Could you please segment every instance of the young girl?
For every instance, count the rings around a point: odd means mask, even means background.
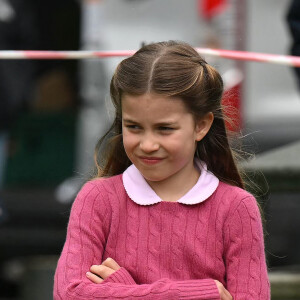
[[[98,178],[86,183],[79,193],[73,205],[69,221],[67,237],[56,271],[54,289],[54,299],[157,299],[180,299],[269,300],[269,284],[265,260],[262,225],[259,211],[255,198],[245,190],[228,142],[221,105],[223,82],[218,72],[204,61],[192,47],[182,42],[169,41],[147,45],[119,64],[111,81],[111,95],[116,111],[115,119],[111,128],[96,149]],[[103,142],[106,150],[103,155]]]

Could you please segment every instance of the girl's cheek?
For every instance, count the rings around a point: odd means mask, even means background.
[[[131,149],[135,147],[139,144],[139,139],[135,136],[131,134],[124,134],[123,137],[123,144],[125,149]]]

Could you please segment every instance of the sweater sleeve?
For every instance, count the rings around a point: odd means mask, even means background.
[[[228,222],[226,222],[224,235],[225,241],[225,252],[226,274],[227,289],[236,300],[270,300],[270,288],[265,257],[263,233],[262,224],[260,214],[256,200],[252,195],[243,199],[228,218]]]
[[[60,257],[56,269],[54,281],[54,300],[91,300],[95,299],[108,300],[120,299],[167,300],[171,299],[186,300],[196,299],[203,300],[219,300],[220,298],[217,286],[213,279],[200,279],[176,281],[164,278],[148,284],[136,284],[128,271],[124,268],[119,269],[100,284],[93,283],[86,277],[86,273],[93,264],[100,264],[102,259],[110,226],[111,208],[107,198],[106,193],[92,182],[85,185],[81,190],[75,200],[72,207],[68,226],[67,237]]]

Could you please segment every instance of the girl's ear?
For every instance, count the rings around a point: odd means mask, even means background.
[[[196,141],[199,141],[203,139],[210,129],[214,119],[214,116],[212,112],[209,112],[202,118],[196,122],[196,127],[195,131],[196,135]]]

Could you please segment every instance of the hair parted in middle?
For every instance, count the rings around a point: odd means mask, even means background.
[[[209,131],[203,139],[197,143],[195,156],[206,163],[208,169],[221,180],[230,184],[244,188],[244,184],[236,164],[233,153],[228,140],[221,103],[223,92],[223,81],[217,70],[208,64],[193,47],[186,43],[178,41],[168,41],[145,45],[132,56],[123,60],[117,67],[111,81],[110,88],[111,99],[115,108],[115,118],[111,127],[98,143],[95,150],[95,160],[98,172],[97,177],[111,176],[121,174],[131,163],[125,152],[122,139],[122,96],[126,94],[134,96],[149,93],[171,97],[180,97],[188,110],[197,121],[211,111],[214,116],[214,120]]]

